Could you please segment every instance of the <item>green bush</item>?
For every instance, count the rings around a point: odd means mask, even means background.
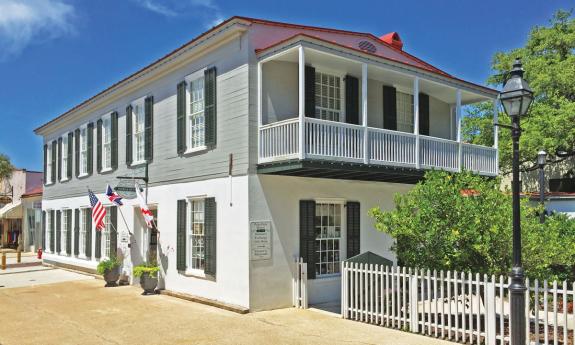
[[[159,271],[159,267],[155,264],[143,264],[141,265],[135,266],[133,269],[133,273],[135,277],[140,277],[145,273],[147,273],[150,277],[154,278],[157,277],[157,272]]]
[[[107,259],[100,261],[97,267],[97,272],[102,275],[107,271],[113,270],[114,269],[120,266],[120,263],[117,258],[113,258]]]

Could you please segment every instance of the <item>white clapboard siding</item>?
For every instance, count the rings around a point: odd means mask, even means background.
[[[341,312],[343,318],[404,330],[469,344],[485,344],[490,345],[511,343],[510,334],[509,278],[502,276],[497,277],[468,272],[433,271],[408,268],[343,262],[342,267],[342,301]],[[575,326],[575,314],[568,307],[575,299],[575,283],[539,281],[526,279],[526,306],[525,311],[529,327],[526,328],[526,334],[531,344],[566,344],[575,345],[573,334]]]

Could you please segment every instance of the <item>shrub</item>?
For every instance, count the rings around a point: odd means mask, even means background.
[[[119,260],[115,257],[111,258],[100,261],[97,267],[97,272],[102,275],[107,271],[113,270],[114,269],[120,266],[120,264]]]
[[[157,272],[159,271],[159,267],[155,264],[146,264],[148,263],[140,265],[134,267],[133,269],[133,273],[135,277],[141,277],[146,272],[149,276],[153,278],[157,277]]]

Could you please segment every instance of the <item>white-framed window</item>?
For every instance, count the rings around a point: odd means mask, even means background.
[[[104,217],[104,223],[105,227],[102,231],[101,244],[101,248],[103,249],[102,256],[101,260],[108,258],[110,258],[110,242],[111,226],[110,207],[106,207],[106,213]]]
[[[66,181],[68,178],[67,174],[68,168],[68,164],[70,164],[68,161],[68,145],[71,143],[68,143],[68,135],[66,134],[62,136],[62,145],[61,158],[60,156],[61,162],[61,181]]]
[[[188,252],[187,250],[188,258],[187,257],[188,267],[191,272],[202,274],[204,273],[205,263],[205,240],[204,236],[205,224],[205,202],[204,198],[192,198],[188,200],[189,217],[187,217],[188,221],[187,228]]]
[[[88,218],[88,209],[86,208],[82,208],[79,213],[80,215],[79,231],[78,246],[79,246],[78,251],[78,256],[83,257],[85,257],[86,253],[86,241],[87,231],[86,226]]]
[[[343,203],[339,202],[321,201],[316,202],[315,225],[316,242],[315,246],[317,255],[316,272],[317,277],[336,275],[340,273],[340,263],[344,254],[343,221],[342,217]]]
[[[111,143],[111,139],[112,135],[111,130],[111,114],[107,114],[102,117],[102,122],[101,141],[102,145],[101,150],[102,150],[101,154],[102,160],[102,171],[107,171],[111,170],[111,154],[112,156],[111,148],[112,150]]]
[[[187,144],[188,152],[205,148],[205,124],[204,101],[204,85],[205,81],[204,74],[204,69],[196,72],[186,78],[188,89],[187,95],[188,95],[186,123],[187,123]]]
[[[66,254],[66,249],[67,239],[70,235],[68,232],[68,225],[70,221],[71,223],[71,219],[68,219],[68,213],[66,209],[63,209],[61,212],[62,221],[61,224],[62,228],[60,229],[61,233],[60,254]]]
[[[132,135],[133,161],[132,165],[140,164],[145,162],[145,100],[146,99],[142,98],[137,100],[132,103],[132,123],[133,133]]]
[[[397,130],[404,132],[413,133],[414,127],[414,98],[412,94],[396,91],[396,98],[397,120]]]
[[[53,220],[51,216],[51,210],[46,210],[46,234],[45,232],[46,239],[45,244],[46,242],[46,248],[44,248],[45,251],[50,252],[51,250],[51,245],[50,247],[51,239],[51,234],[52,224]]]
[[[79,154],[80,160],[80,176],[84,176],[87,175],[88,159],[88,155],[87,132],[87,126],[85,125],[80,128],[80,141],[79,146],[80,150]]]
[[[341,76],[316,70],[315,77],[315,117],[319,119],[334,121],[343,121],[343,114],[342,110],[343,106],[343,99],[342,95],[343,89]]]
[[[55,152],[52,152],[52,147],[51,143],[47,145],[46,165],[46,184],[50,184],[54,182],[53,180],[52,182],[52,169],[54,168],[52,165],[52,156]]]

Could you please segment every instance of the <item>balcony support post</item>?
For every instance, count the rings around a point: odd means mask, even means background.
[[[299,117],[299,159],[302,160],[305,158],[305,147],[304,143],[305,123],[304,124],[305,118],[305,55],[303,46],[300,45],[298,48],[299,66],[298,74],[299,76]]]
[[[364,134],[363,143],[363,160],[365,164],[369,164],[368,128],[367,119],[368,104],[367,91],[368,77],[367,75],[368,71],[368,67],[366,63],[362,63],[362,108],[361,106],[362,112],[362,122]]]
[[[414,125],[414,129],[413,129],[415,137],[415,159],[416,169],[420,169],[421,164],[420,163],[420,147],[419,124],[419,77],[416,76],[413,81],[413,104],[414,108],[413,111],[414,117],[413,121]]]
[[[499,114],[498,99],[494,97],[493,102],[493,113],[494,133],[494,137],[493,146],[496,150],[495,157],[495,172],[497,176],[499,172],[499,162],[498,141],[498,135],[499,127],[500,126],[494,125],[498,123],[498,112]]]
[[[261,159],[261,148],[262,144],[261,139],[261,128],[263,124],[262,113],[262,62],[260,61],[257,66],[257,103],[258,125],[258,132],[257,136],[258,140],[258,159]]]
[[[461,124],[461,90],[457,88],[456,93],[456,127],[457,131],[458,153],[458,169],[461,173],[463,164],[462,159],[462,147]]]

